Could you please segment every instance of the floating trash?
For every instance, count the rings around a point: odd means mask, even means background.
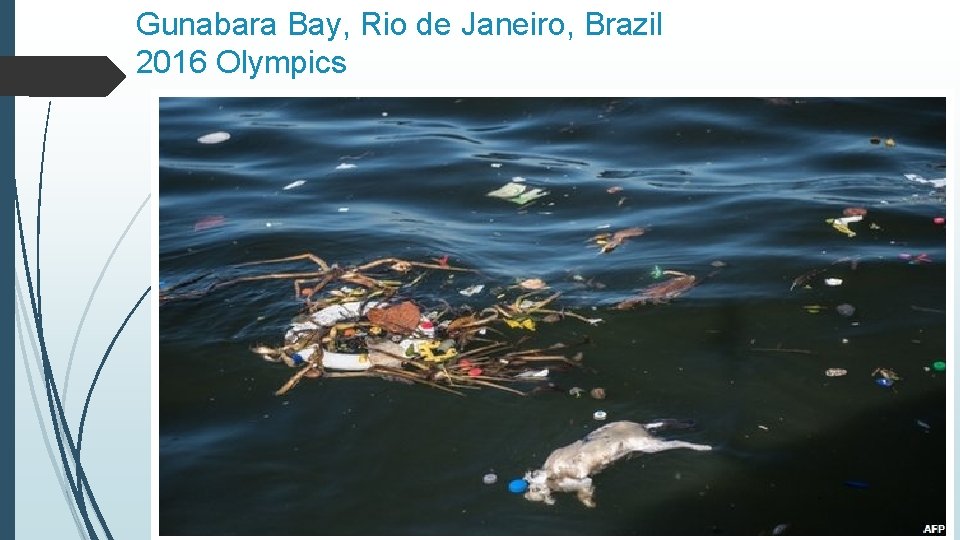
[[[538,290],[542,289],[547,288],[546,284],[542,279],[538,278],[529,278],[522,281],[518,283],[518,286],[523,289],[530,290]]]
[[[931,263],[933,262],[929,255],[925,253],[922,253],[918,255],[914,255],[909,253],[902,253],[898,255],[898,259],[906,261],[909,265],[915,265]]]
[[[614,194],[622,192],[624,188],[621,186],[612,186],[608,188],[607,188],[606,192],[609,194]]]
[[[306,183],[305,180],[297,180],[288,184],[281,189],[285,190],[289,190],[302,186]]]
[[[651,270],[650,274],[653,279],[658,279],[662,278],[663,274],[663,272],[659,266],[655,265],[653,269],[654,270]]]
[[[836,307],[836,311],[842,316],[846,317],[850,317],[854,315],[856,308],[849,304],[841,304]]]
[[[221,131],[219,132],[215,132],[203,135],[198,138],[197,142],[201,144],[218,144],[226,141],[230,139],[231,135],[226,132]]]
[[[593,413],[593,419],[597,421],[604,421],[607,417],[607,413],[602,410],[598,410]]]
[[[780,524],[775,527],[774,528],[771,533],[773,535],[783,535],[789,527],[791,525],[787,524]]]
[[[826,278],[825,277],[824,282],[827,286],[838,286],[842,284],[843,280],[839,278]]]
[[[483,476],[483,483],[487,485],[491,485],[497,482],[498,478],[497,474],[492,473],[488,473]]]
[[[350,208],[348,207],[341,207],[336,211],[339,213],[345,213],[349,212]]]
[[[888,148],[894,147],[896,144],[895,140],[892,138],[888,138],[884,139],[884,146]]]
[[[944,225],[945,223],[945,218],[943,217],[938,216],[933,218],[933,223],[939,225]]]
[[[847,375],[847,370],[842,368],[829,368],[824,371],[824,374],[828,377],[838,377]]]
[[[622,245],[627,239],[641,236],[646,232],[645,229],[638,227],[633,227],[621,230],[612,233],[603,233],[593,236],[590,240],[601,246],[600,253],[610,253],[618,247]]]
[[[847,217],[858,216],[864,216],[869,212],[865,208],[855,207],[851,207],[843,209],[843,216]]]
[[[490,167],[493,168],[500,168],[503,166],[502,163],[498,163],[494,162],[496,163],[490,163]]]
[[[938,372],[942,372],[945,371],[946,367],[946,363],[942,360],[938,360],[938,361],[933,362],[932,366],[934,371]]]
[[[528,485],[527,481],[521,478],[519,478],[510,481],[507,486],[509,492],[518,494],[523,493],[527,491]]]
[[[461,295],[467,296],[469,297],[479,293],[484,289],[484,284],[478,284],[466,288],[459,291]]]
[[[568,394],[570,395],[579,398],[584,391],[584,390],[579,387],[575,386],[569,389]]]
[[[196,222],[194,226],[194,231],[196,232],[205,230],[220,226],[225,223],[225,217],[221,215],[211,216],[205,217]]]
[[[343,162],[336,166],[334,170],[339,170],[352,169],[357,167],[357,165],[352,163],[349,163]]]
[[[304,378],[373,377],[410,384],[416,383],[459,395],[463,387],[488,387],[522,395],[529,393],[512,387],[511,383],[528,386],[538,378],[546,378],[554,367],[579,366],[583,356],[565,354],[566,344],[558,343],[544,347],[519,349],[506,340],[474,339],[499,325],[534,330],[537,320],[557,314],[593,324],[595,320],[584,317],[570,310],[553,310],[550,305],[560,294],[545,297],[537,291],[527,292],[503,303],[489,306],[479,311],[463,308],[459,310],[423,313],[413,300],[396,300],[397,292],[424,278],[422,272],[410,283],[395,279],[414,269],[426,271],[442,269],[447,276],[469,270],[430,262],[406,261],[394,258],[385,258],[350,267],[331,266],[315,255],[308,253],[279,259],[245,263],[243,272],[201,282],[197,278],[167,287],[160,294],[160,303],[199,298],[225,287],[245,283],[262,283],[262,279],[287,279],[293,282],[295,297],[303,302],[303,312],[292,320],[279,346],[257,345],[251,350],[265,360],[288,365],[296,371],[275,394],[281,395],[291,390]],[[277,272],[276,265],[311,262],[319,268],[311,272]],[[251,275],[247,269],[256,264],[272,266],[265,274]],[[398,274],[386,275],[391,269]]]
[[[945,188],[946,184],[946,178],[932,179],[927,179],[922,176],[914,174],[904,174],[903,176],[908,180],[920,183],[932,185],[935,188]]]
[[[880,386],[883,387],[892,387],[894,384],[894,380],[883,377],[879,377],[875,379],[875,383]]]
[[[925,431],[929,431],[931,430],[931,426],[927,423],[922,420],[919,419],[915,420],[915,421],[918,427],[925,430]]]
[[[606,395],[605,389],[601,387],[596,387],[598,388],[593,388],[590,392],[591,397],[598,400],[602,400],[605,399]]]
[[[870,375],[877,377],[877,383],[881,386],[893,386],[894,381],[900,381],[900,376],[897,372],[889,368],[876,368]],[[889,381],[889,384],[880,382],[882,380]]]
[[[855,214],[839,218],[834,218],[826,219],[825,222],[832,225],[838,232],[845,234],[849,237],[855,237],[857,233],[849,228],[849,224],[861,221],[863,218],[863,214]]]
[[[519,205],[525,205],[550,193],[539,188],[531,188],[525,184],[514,181],[511,181],[495,190],[488,192],[487,196],[504,199]]]
[[[549,194],[548,191],[538,188],[532,188],[509,200],[511,202],[520,206],[525,205]]]

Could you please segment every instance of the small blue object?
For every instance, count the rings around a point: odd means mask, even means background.
[[[294,361],[294,365],[297,366],[305,362],[304,358],[298,353],[295,353],[291,355],[291,359]]]
[[[528,487],[528,483],[522,478],[518,478],[510,481],[508,485],[508,490],[512,493],[522,493],[526,492]]]
[[[876,384],[883,387],[892,387],[894,383],[894,381],[888,378],[882,377],[875,379]]]

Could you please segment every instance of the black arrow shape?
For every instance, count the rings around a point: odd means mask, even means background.
[[[86,97],[106,97],[125,79],[126,75],[106,56],[0,56],[0,96]]]

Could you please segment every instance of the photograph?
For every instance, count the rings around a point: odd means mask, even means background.
[[[732,97],[162,97],[158,99],[159,343],[158,523],[160,536],[653,535],[940,535],[948,518],[948,370],[947,109],[945,97]]]

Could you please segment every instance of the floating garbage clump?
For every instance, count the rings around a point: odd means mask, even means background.
[[[472,272],[451,266],[446,257],[427,263],[388,258],[346,268],[331,266],[313,254],[247,263],[243,266],[311,261],[319,268],[309,272],[286,272],[251,275],[209,283],[205,288],[190,287],[201,281],[196,278],[161,291],[161,302],[201,296],[236,283],[270,280],[292,280],[296,297],[304,302],[302,311],[287,327],[280,346],[257,346],[251,349],[265,360],[286,365],[297,371],[275,394],[280,395],[292,390],[303,378],[377,377],[398,382],[417,383],[461,395],[464,390],[488,387],[524,395],[526,391],[516,388],[549,378],[552,372],[579,366],[582,354],[567,355],[568,345],[561,343],[525,349],[509,339],[510,328],[533,332],[539,322],[554,322],[568,318],[594,324],[602,320],[586,318],[573,312],[551,307],[561,294],[545,294],[546,284],[538,278],[530,278],[519,283],[520,292],[511,300],[479,309],[454,309],[443,303],[437,309],[424,309],[431,296],[427,293],[421,301],[412,292],[434,269],[449,272]]]

